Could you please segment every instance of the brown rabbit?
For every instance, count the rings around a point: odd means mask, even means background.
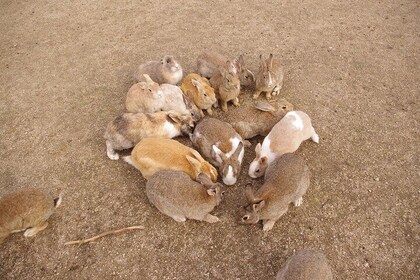
[[[240,81],[235,71],[229,69],[236,69],[230,61],[227,61],[225,67],[219,69],[220,71],[211,77],[210,83],[215,90],[216,96],[219,101],[220,99],[222,111],[227,112],[228,108],[227,104],[230,100],[236,107],[240,106],[239,96],[240,92]],[[214,103],[214,107],[218,107],[218,103]]]
[[[179,222],[185,222],[187,218],[211,223],[218,222],[219,218],[210,214],[209,213],[221,202],[223,193],[219,183],[213,184],[209,178],[203,173],[199,174],[198,178],[202,184],[192,180],[185,172],[169,170],[164,171],[160,171],[152,175],[146,184],[146,194],[150,202],[161,212]]]
[[[155,138],[144,138],[138,143],[132,151],[131,156],[124,157],[124,160],[138,169],[147,180],[155,173],[162,170],[174,170],[186,172],[193,180],[198,180],[198,175],[202,173],[206,174],[213,182],[217,182],[217,171],[209,162],[205,161],[197,151],[182,144],[177,141],[171,139]]]
[[[126,113],[117,117],[113,121],[108,124],[104,137],[106,140],[107,154],[110,159],[115,160],[119,160],[119,155],[114,151],[131,148],[137,144],[141,139],[149,137],[172,138],[182,135],[189,135],[194,127],[194,122],[191,115],[181,115],[180,113],[173,111],[162,111],[150,114],[136,113]]]
[[[205,77],[209,79],[218,72],[220,68],[224,66],[228,60],[226,57],[214,51],[205,50],[197,57],[197,65],[198,73]],[[237,60],[234,60],[234,64],[236,68],[235,72],[239,75],[240,83],[243,86],[252,86],[255,82],[254,75],[249,69],[245,68],[244,56],[241,54]]]
[[[254,103],[254,101],[246,98],[244,100],[240,107],[233,107],[227,112],[216,111],[215,116],[216,118],[221,119],[232,125],[233,127],[243,139],[249,139],[259,135],[262,136],[266,136],[277,122],[281,120],[289,111],[293,110],[293,105],[284,99],[272,99],[269,104],[267,101],[258,101]]]
[[[33,236],[46,228],[48,225],[47,219],[53,214],[55,208],[59,206],[62,200],[61,193],[59,198],[53,199],[46,193],[38,189],[32,188],[28,188],[23,190],[11,193],[6,195],[0,199],[0,244],[6,239],[9,234],[16,232],[25,231],[23,236],[28,237]]]
[[[317,250],[305,249],[295,253],[295,254],[288,258],[283,267],[277,274],[276,280],[332,280],[333,278],[332,271],[327,259],[323,253]]]
[[[283,79],[284,73],[283,68],[279,61],[273,58],[273,54],[270,54],[268,59],[265,62],[261,54],[260,57],[260,65],[259,70],[256,76],[256,90],[254,96],[253,94],[253,99],[257,99],[262,92],[266,92],[266,98],[271,100],[271,97],[279,94],[283,84]]]
[[[140,82],[132,86],[129,90],[127,94],[125,105],[128,112],[135,113],[151,113],[161,111],[165,103],[165,99],[159,85],[155,82],[146,74],[145,75],[146,82]]]
[[[233,128],[230,124],[214,118],[203,118],[197,125],[193,133],[189,136],[194,145],[197,146],[205,158],[213,165],[219,167],[219,172],[222,176],[223,184],[230,185],[235,184],[239,175],[241,170],[241,166],[244,154],[244,144],[241,137]]]
[[[209,81],[205,78],[195,73],[191,73],[186,76],[182,82],[181,86],[180,86],[185,95],[192,99],[198,108],[202,110],[206,110],[209,115],[213,114],[212,108],[213,104],[217,102],[214,89],[210,85]]]
[[[302,196],[304,195],[310,183],[310,177],[309,170],[303,158],[300,156],[290,153],[282,156],[275,160],[267,169],[265,176],[265,181],[262,187],[255,192],[249,187],[246,190],[246,194],[249,204],[245,206],[241,218],[241,222],[247,224],[254,224],[263,219],[263,230],[268,231],[272,229],[275,223],[283,214],[287,212],[289,204],[293,202],[295,206],[300,206],[303,200]]]
[[[144,81],[144,74],[148,74],[151,78],[151,79],[159,84],[163,84],[166,83],[175,85],[179,83],[182,79],[183,75],[183,71],[181,66],[175,58],[174,56],[169,55],[165,55],[158,61],[150,61],[140,65],[135,72],[134,77],[137,81]]]

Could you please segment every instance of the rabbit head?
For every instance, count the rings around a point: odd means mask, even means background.
[[[252,187],[247,187],[245,192],[248,200],[249,204],[243,207],[240,213],[240,223],[245,224],[253,224],[257,223],[260,219],[260,215],[261,211],[265,205],[265,200],[256,201],[254,198],[253,192],[251,188]]]
[[[256,87],[261,89],[265,89],[272,88],[276,82],[275,79],[272,69],[273,54],[270,54],[269,58],[266,60],[263,59],[262,55],[260,55],[260,64],[258,73],[256,77]]]
[[[194,170],[195,174],[195,177],[198,181],[198,176],[201,172],[202,173],[206,174],[211,180],[211,181],[216,182],[218,174],[216,169],[208,162],[204,160],[198,152],[192,149],[191,153],[192,153],[194,157],[187,155],[186,154],[186,158]]]
[[[193,118],[191,115],[183,115],[171,113],[169,113],[168,116],[172,121],[172,122],[176,123],[180,125],[180,130],[183,135],[187,135],[191,134],[195,126]]]
[[[268,166],[268,160],[267,156],[261,156],[261,145],[262,144],[258,143],[255,149],[256,156],[254,160],[251,163],[249,169],[249,176],[253,178],[257,178],[263,176]]]
[[[223,78],[223,81],[222,86],[225,90],[229,92],[234,91],[239,91],[240,89],[240,81],[237,74],[237,70],[233,63],[229,61],[227,61],[226,66],[226,68],[219,69]]]
[[[150,77],[148,74],[143,74],[143,75],[146,80],[146,82],[141,83],[141,87],[146,93],[150,95],[155,99],[163,99],[163,93],[158,83],[154,82]]]
[[[167,69],[171,71],[169,72],[176,72],[181,69],[182,70],[180,65],[177,60],[176,60],[174,56],[168,55],[166,55],[161,58],[160,63]]]
[[[238,59],[236,64],[237,66],[239,76],[240,80],[240,84],[244,86],[250,86],[254,84],[255,83],[255,79],[254,75],[249,69],[245,68],[245,65],[243,55],[241,54]]]
[[[199,109],[191,99],[187,96],[183,94],[183,100],[185,104],[187,109],[191,114],[192,118],[193,118],[194,122],[198,122],[203,116],[204,118],[204,114],[201,109]]]
[[[229,157],[224,153],[215,145],[212,146],[213,157],[219,164],[219,172],[222,176],[223,183],[227,185],[234,185],[236,182],[241,170],[241,166],[243,155],[242,150],[243,152],[243,144],[244,143],[240,142],[237,147],[234,153]]]
[[[192,79],[191,81],[192,85],[196,87],[198,91],[198,96],[199,98],[197,106],[201,108],[206,108],[210,107],[217,101],[216,98],[214,89],[208,84],[201,81],[200,80]]]
[[[223,198],[225,191],[223,191],[223,186],[219,183],[218,182],[214,183],[205,173],[199,173],[197,177],[199,182],[206,188],[207,188],[207,193],[211,196],[216,196],[216,205],[219,205]]]

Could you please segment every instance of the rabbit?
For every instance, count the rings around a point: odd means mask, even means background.
[[[202,110],[206,110],[209,115],[213,114],[212,108],[213,104],[217,102],[214,89],[210,85],[209,81],[205,78],[195,73],[191,73],[186,76],[182,82],[181,86],[180,86],[185,95],[191,98],[198,108]]]
[[[117,117],[111,122],[108,125],[105,132],[104,137],[106,139],[107,155],[111,160],[119,160],[119,155],[114,150],[121,150],[130,148],[135,146],[141,139],[149,137],[172,138],[182,135],[189,135],[194,127],[194,122],[191,115],[182,115],[175,111],[163,111],[150,114],[138,113],[126,113]]]
[[[222,55],[216,52],[205,50],[197,57],[197,65],[198,73],[205,77],[209,79],[218,72],[220,67],[223,67],[228,59]],[[245,67],[244,57],[242,53],[238,59],[234,61],[236,67],[236,71],[239,75],[240,83],[244,87],[251,86],[255,83],[254,73]]]
[[[128,91],[125,103],[127,111],[131,113],[151,113],[161,111],[164,105],[165,101],[164,96],[161,89],[159,85],[155,82],[146,74],[144,76],[147,82],[140,82],[132,86]]]
[[[145,179],[147,180],[155,173],[162,170],[174,170],[186,172],[193,180],[198,180],[198,174],[203,173],[209,177],[213,182],[217,181],[218,174],[217,171],[209,162],[205,161],[197,151],[182,144],[177,141],[171,139],[155,138],[144,138],[135,146],[131,153],[131,155],[123,158],[126,162],[132,165],[140,171]]]
[[[182,79],[183,75],[183,70],[181,66],[174,56],[169,55],[165,55],[158,61],[150,61],[140,65],[135,72],[134,77],[137,81],[142,81],[144,74],[148,74],[151,78],[151,79],[159,84],[163,84],[166,83],[175,85],[179,83]]]
[[[24,236],[27,237],[34,236],[40,231],[44,230],[48,225],[47,221],[57,207],[61,204],[62,198],[62,193],[57,199],[52,199],[47,193],[35,188],[28,188],[5,195],[0,200],[0,245],[12,233],[24,231]]]
[[[270,54],[268,59],[265,62],[261,54],[260,57],[260,65],[259,70],[256,75],[256,90],[253,96],[253,99],[257,99],[262,92],[266,92],[266,98],[271,100],[271,97],[279,94],[283,84],[284,71],[282,66],[278,60],[273,58],[273,54]]]
[[[240,106],[239,96],[240,92],[240,81],[236,72],[230,69],[237,69],[233,66],[233,62],[227,61],[225,67],[219,69],[220,71],[213,75],[210,81],[211,86],[215,89],[217,99],[221,101],[221,108],[224,112],[228,111],[227,102],[231,101],[236,107]],[[218,108],[218,103],[214,103],[214,107]]]
[[[277,275],[276,280],[332,280],[333,276],[331,268],[325,255],[321,252],[317,250],[308,249],[304,249],[297,252],[287,259],[284,265]]]
[[[302,197],[305,193],[310,183],[309,170],[303,158],[292,153],[288,153],[276,159],[267,169],[262,187],[255,192],[249,187],[246,188],[246,196],[249,204],[243,208],[240,222],[246,224],[254,224],[263,219],[263,230],[268,231],[272,229],[275,223],[283,214],[287,212],[289,204],[293,202],[296,207],[301,205],[303,201]]]
[[[299,111],[290,111],[273,127],[268,135],[264,139],[262,146],[259,142],[256,146],[255,151],[256,155],[255,159],[251,162],[248,173],[250,177],[255,178],[261,177],[264,173],[266,169],[274,159],[286,153],[291,153],[297,150],[302,142],[310,138],[316,143],[319,143],[319,137],[312,126],[310,117],[306,113]]]
[[[214,184],[206,175],[202,173],[198,175],[200,183],[193,180],[184,172],[172,170],[160,171],[152,175],[146,184],[146,194],[150,202],[161,212],[179,222],[185,222],[187,218],[212,223],[220,221],[219,218],[209,213],[221,202],[223,194],[222,189],[219,183]]]
[[[162,108],[163,111],[168,111],[173,110],[178,112],[182,114],[190,114],[195,122],[199,121],[204,115],[201,111],[188,96],[184,95],[181,89],[177,86],[169,84],[162,84],[160,87],[164,97],[164,104]]]
[[[281,120],[285,116],[287,112],[293,110],[293,105],[284,99],[272,99],[269,104],[267,101],[259,101],[255,102],[250,99],[245,98],[240,107],[233,107],[227,112],[219,111],[215,113],[214,117],[222,119],[233,126],[233,127],[243,139],[249,139],[259,135],[262,136],[266,136],[277,122]]]
[[[196,126],[193,134],[189,135],[192,142],[200,151],[203,156],[213,165],[219,168],[219,173],[221,174],[224,184],[229,185],[235,184],[239,175],[241,170],[241,166],[244,154],[244,144],[240,135],[235,131],[231,125],[223,121],[213,118],[203,118]]]

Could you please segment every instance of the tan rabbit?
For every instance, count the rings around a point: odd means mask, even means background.
[[[321,252],[317,250],[308,249],[304,249],[297,252],[295,254],[288,258],[284,265],[277,275],[276,280],[332,280],[333,278],[331,268],[325,255]]]
[[[114,150],[121,150],[130,148],[136,145],[141,139],[149,137],[172,138],[182,135],[189,135],[194,127],[194,122],[191,115],[181,115],[180,113],[173,111],[162,111],[150,114],[136,113],[126,113],[117,117],[113,121],[108,124],[104,137],[106,140],[107,154],[110,159],[115,160],[119,160],[119,155]]]
[[[146,184],[146,194],[150,202],[161,212],[179,222],[185,222],[187,218],[211,223],[218,222],[219,218],[210,214],[209,213],[221,202],[223,193],[220,184],[213,184],[206,175],[202,173],[198,175],[201,184],[191,179],[185,172],[171,170],[160,171],[152,175]]]
[[[125,105],[128,112],[135,113],[151,113],[161,111],[163,107],[165,102],[164,97],[161,90],[159,84],[155,83],[146,73],[144,76],[147,82],[140,82],[132,86],[129,90],[127,94]]]
[[[299,111],[291,111],[286,114],[284,118],[279,121],[265,138],[262,144],[258,143],[255,149],[256,157],[251,163],[249,169],[249,176],[253,178],[257,178],[263,175],[267,167],[278,157],[286,153],[291,153],[297,150],[302,142],[310,138],[316,143],[319,143],[319,137],[312,126],[310,117],[306,113]]]
[[[239,96],[240,92],[240,81],[235,71],[230,70],[233,65],[231,61],[227,61],[225,67],[218,69],[221,71],[212,76],[210,83],[215,90],[216,95],[217,99],[221,101],[221,109],[225,112],[229,110],[227,104],[230,100],[236,107],[240,106]],[[214,103],[214,107],[218,107],[218,103]]]
[[[166,83],[175,85],[179,83],[182,79],[183,75],[183,71],[181,66],[174,56],[169,55],[165,55],[158,61],[150,61],[146,63],[140,65],[135,72],[134,77],[137,81],[144,81],[144,74],[148,74],[151,78],[151,79],[159,84],[163,84]]]
[[[193,117],[194,121],[199,121],[204,115],[201,111],[188,96],[184,95],[181,89],[177,86],[169,84],[161,84],[160,88],[164,97],[164,104],[161,111],[169,111],[173,110],[178,112],[182,114],[189,114]]]
[[[220,68],[224,66],[228,60],[226,57],[220,54],[213,51],[205,50],[198,56],[197,65],[198,73],[207,78],[210,78],[218,72]],[[241,54],[238,59],[234,61],[236,68],[235,72],[239,75],[240,83],[243,86],[251,86],[255,83],[254,74],[249,69],[245,68],[245,64],[243,55]]]
[[[210,85],[209,81],[205,78],[199,75],[194,73],[190,73],[190,74],[186,76],[182,82],[181,86],[180,86],[185,95],[191,98],[198,108],[202,110],[206,110],[209,115],[213,114],[212,108],[213,104],[217,102],[214,89]]]
[[[204,118],[199,122],[194,130],[194,133],[189,136],[194,145],[197,146],[203,156],[213,165],[219,167],[219,173],[221,174],[224,184],[229,185],[235,184],[240,173],[244,152],[244,144],[241,137],[233,128],[230,124],[214,118]]]
[[[241,217],[241,222],[247,224],[254,224],[261,220],[263,221],[263,230],[267,231],[271,230],[275,223],[283,214],[287,212],[289,204],[293,202],[296,207],[301,205],[303,200],[302,196],[304,195],[310,183],[310,177],[309,170],[303,158],[297,155],[290,153],[277,158],[267,169],[265,176],[265,181],[262,187],[255,192],[249,187],[246,190],[246,194],[249,204],[244,207]]]
[[[268,59],[265,62],[261,54],[260,57],[260,65],[258,73],[256,75],[256,90],[253,96],[253,99],[257,99],[262,92],[266,92],[266,98],[271,100],[271,97],[279,94],[283,84],[283,79],[284,73],[283,68],[279,61],[273,58],[273,54],[270,54]]]
[[[217,182],[217,171],[209,162],[205,161],[197,151],[182,144],[177,141],[171,139],[155,138],[144,138],[138,143],[132,151],[131,156],[124,157],[124,160],[138,169],[147,180],[155,173],[162,170],[174,170],[186,172],[193,180],[198,180],[198,174],[203,173],[209,177],[213,182]]]
[[[32,188],[28,188],[23,190],[11,193],[6,195],[0,199],[0,244],[6,239],[9,234],[16,232],[25,231],[23,236],[28,237],[33,236],[46,228],[48,225],[47,219],[53,214],[55,208],[59,206],[62,200],[61,195],[57,199],[52,199],[48,194],[38,189]]]
[[[231,124],[243,139],[249,139],[259,135],[262,136],[266,136],[277,122],[281,120],[289,111],[293,110],[293,105],[284,99],[272,99],[269,104],[267,101],[258,101],[254,103],[254,101],[250,99],[244,98],[244,101],[242,102],[240,107],[232,107],[228,112],[216,111],[214,117],[221,119]]]

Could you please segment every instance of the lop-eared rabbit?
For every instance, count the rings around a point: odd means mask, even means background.
[[[286,153],[291,153],[297,150],[302,142],[310,138],[316,143],[319,143],[319,137],[316,133],[312,125],[310,117],[306,113],[299,111],[291,111],[286,114],[284,118],[279,121],[265,138],[262,144],[258,143],[255,148],[256,158],[251,162],[248,173],[250,177],[255,178],[261,177],[264,173],[267,167],[278,157]]]
[[[204,115],[201,110],[197,107],[190,97],[186,96],[179,87],[174,85],[168,84],[161,84],[160,88],[164,97],[164,104],[161,111],[172,111],[170,110],[176,111],[182,114],[189,114],[193,117],[194,121],[199,121]]]
[[[284,265],[277,275],[276,280],[332,280],[333,276],[331,268],[325,255],[321,252],[317,250],[309,249],[305,249],[297,252],[287,259]]]
[[[124,157],[124,160],[138,169],[142,173],[143,177],[147,180],[156,172],[164,170],[174,170],[186,172],[193,180],[199,181],[198,174],[203,173],[209,177],[214,182],[216,182],[218,174],[216,169],[200,155],[197,151],[182,144],[175,140],[159,138],[144,138],[138,143],[132,151],[131,156]]]
[[[192,116],[188,114],[182,115],[175,111],[162,111],[150,114],[138,113],[126,113],[117,117],[111,122],[108,125],[105,132],[104,137],[106,139],[107,155],[111,160],[119,160],[119,155],[114,150],[121,150],[130,148],[136,145],[141,139],[149,137],[172,138],[182,135],[189,135],[194,127],[194,122]]]
[[[198,108],[202,110],[206,110],[209,115],[213,115],[212,107],[217,101],[214,90],[207,79],[195,73],[191,73],[186,76],[182,82],[181,86],[180,86],[185,95],[192,99]]]
[[[0,244],[12,233],[24,231],[24,236],[27,237],[33,236],[45,229],[48,225],[47,221],[54,211],[60,204],[62,200],[61,195],[58,198],[54,199],[46,193],[36,188],[29,188],[7,194],[0,199]]]
[[[253,96],[253,99],[257,99],[262,92],[266,92],[266,98],[271,100],[271,97],[279,94],[283,84],[283,79],[284,73],[283,68],[278,59],[274,59],[273,54],[270,54],[267,60],[262,59],[264,58],[260,54],[260,63],[259,70],[256,75],[256,90]]]
[[[235,65],[231,62],[227,61],[225,66],[219,69],[220,71],[214,74],[210,80],[210,84],[215,90],[216,96],[219,101],[220,99],[221,108],[224,112],[228,111],[228,102],[231,101],[235,107],[241,106],[240,105],[239,97],[240,93],[240,81],[238,77],[237,72]],[[218,108],[218,103],[214,103],[214,107]]]
[[[224,67],[228,60],[225,56],[213,51],[205,50],[197,57],[197,69],[200,74],[205,77],[209,79],[218,72],[220,68]],[[243,54],[241,54],[238,59],[234,61],[238,75],[239,75],[240,83],[243,86],[251,86],[255,83],[254,74],[250,70],[245,67],[245,63]]]
[[[235,131],[231,125],[223,121],[213,118],[204,118],[197,124],[193,134],[191,134],[190,138],[194,145],[200,150],[202,155],[213,165],[219,167],[219,173],[221,174],[224,184],[229,185],[235,184],[240,173],[244,152],[244,144],[240,135]]]
[[[161,212],[179,222],[185,222],[187,218],[211,223],[218,222],[219,218],[213,215],[209,214],[221,201],[223,192],[219,183],[214,184],[205,174],[201,173],[198,177],[200,183],[192,180],[185,172],[170,170],[160,171],[152,175],[146,184],[146,194],[150,202]]]
[[[165,98],[160,88],[159,84],[155,82],[146,74],[144,76],[147,82],[140,82],[132,86],[129,90],[126,97],[125,105],[128,112],[135,113],[151,113],[161,111],[165,103]]]
[[[137,81],[143,81],[143,74],[148,74],[151,78],[151,79],[159,84],[163,84],[166,83],[175,85],[179,83],[182,79],[183,75],[183,71],[180,63],[176,60],[174,56],[169,55],[165,55],[158,61],[150,61],[140,65],[135,72],[134,77]]]
[[[263,230],[268,231],[272,229],[275,223],[283,214],[287,212],[289,204],[293,202],[295,206],[300,206],[303,201],[302,197],[305,193],[310,183],[310,173],[304,159],[300,156],[290,153],[277,158],[267,169],[262,187],[255,192],[249,187],[246,188],[246,196],[249,204],[244,207],[242,213],[240,222],[247,224],[254,224],[261,220],[263,221]]]

